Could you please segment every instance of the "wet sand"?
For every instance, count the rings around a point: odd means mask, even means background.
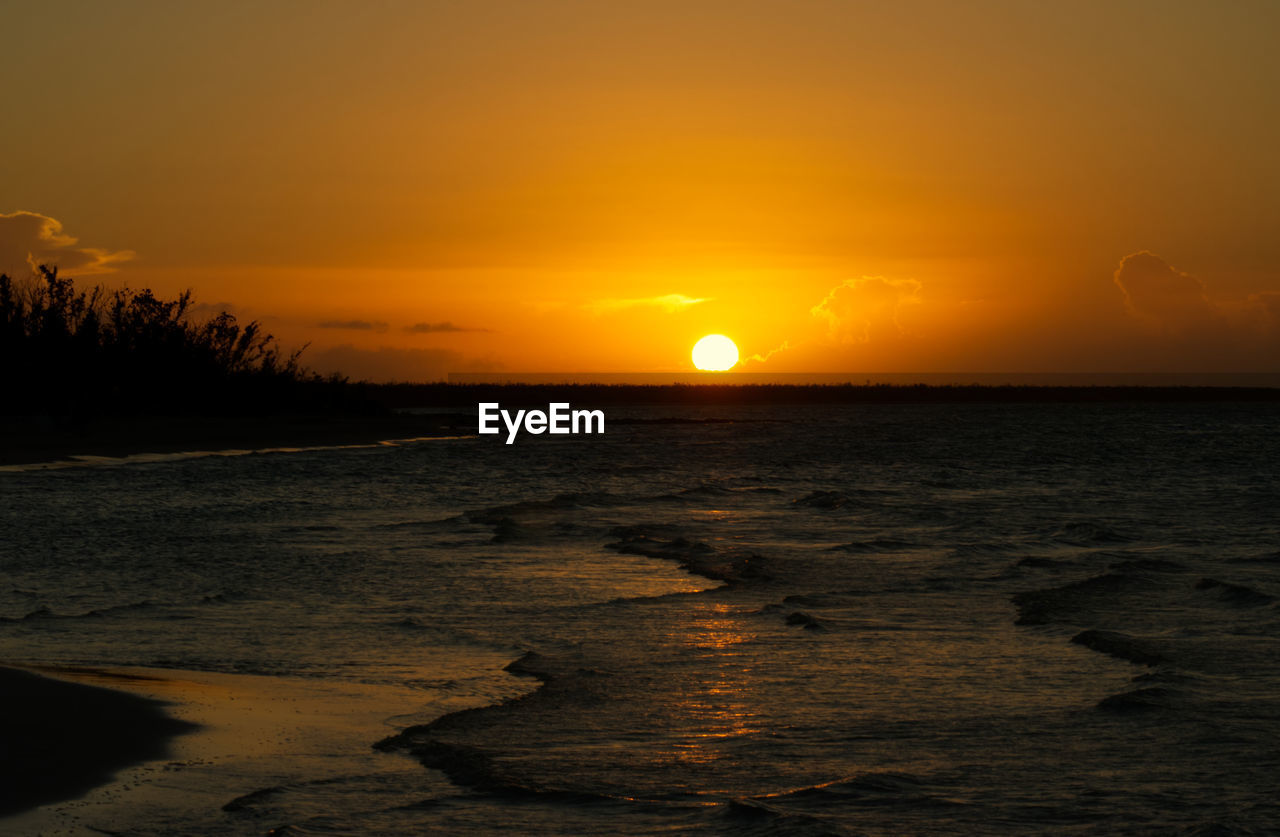
[[[0,817],[14,814],[43,804],[75,798],[104,783],[123,767],[165,757],[172,737],[195,730],[197,725],[168,716],[161,702],[125,692],[40,676],[28,671],[0,667]]]
[[[375,750],[372,744],[399,730],[472,704],[411,687],[302,678],[157,669],[28,666],[31,671],[0,668],[0,693],[4,701],[2,742],[4,808],[0,812],[0,834],[81,835],[163,827],[181,833],[228,834],[263,833],[276,824],[272,817],[301,820],[333,814],[330,797],[311,798],[309,789],[353,776],[426,790],[431,779],[414,759]]]

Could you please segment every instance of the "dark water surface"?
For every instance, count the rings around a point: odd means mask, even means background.
[[[612,410],[604,437],[463,438],[388,446],[0,472],[0,659],[15,662],[162,668],[410,690],[414,697],[346,767],[337,753],[319,775],[311,762],[265,789],[254,774],[218,774],[220,805],[114,813],[111,828],[128,834],[481,832],[850,834],[1115,833],[1262,834],[1280,830],[1280,416],[1273,405],[1101,404],[723,409],[680,417],[734,417],[734,423],[621,423],[671,415],[659,409]],[[398,770],[356,770],[373,753]]]

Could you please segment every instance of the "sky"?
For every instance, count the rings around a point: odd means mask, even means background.
[[[313,368],[382,380],[437,380],[452,372],[690,372],[692,344],[710,332],[732,337],[749,372],[1280,372],[1280,3],[949,1],[540,2],[15,2],[0,0],[0,270],[18,276],[45,262],[85,281],[195,294],[202,312],[258,320]]]

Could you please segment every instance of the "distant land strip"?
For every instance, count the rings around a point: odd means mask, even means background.
[[[479,402],[496,402],[518,406],[566,402],[578,407],[598,407],[612,405],[662,405],[713,406],[818,404],[1043,403],[1168,402],[1259,402],[1280,403],[1280,386],[1107,386],[955,385],[710,383],[692,384],[524,383],[431,383],[423,384],[367,384],[369,397],[391,409],[424,408],[475,408]]]
[[[989,386],[1023,386],[1266,387],[1280,387],[1280,372],[922,372],[906,373],[862,372],[823,373],[809,372],[787,373],[737,371],[719,372],[670,371],[641,373],[585,372],[451,372],[447,382],[457,384],[595,384],[652,385],[687,384],[866,385]]]

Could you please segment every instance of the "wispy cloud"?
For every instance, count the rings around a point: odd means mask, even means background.
[[[318,328],[340,330],[367,331],[381,333],[386,332],[389,326],[386,322],[358,320],[332,320],[318,323]]]
[[[620,298],[596,300],[588,303],[582,307],[596,315],[637,307],[658,307],[669,313],[685,310],[690,306],[710,301],[713,298],[694,298],[681,294],[667,294],[667,295],[639,298]]]
[[[775,355],[792,348],[792,346],[789,340],[784,340],[780,345],[763,354],[756,353],[745,359],[744,363],[748,363],[753,362],[758,363],[762,363],[766,362]]]
[[[404,331],[413,334],[442,333],[471,332],[489,332],[491,329],[459,326],[447,321],[433,323],[429,322],[421,322],[405,327]]]
[[[42,265],[57,266],[63,273],[77,275],[101,274],[113,271],[119,263],[133,259],[135,252],[126,250],[114,251],[98,248],[79,246],[78,239],[65,233],[61,222],[48,216],[26,211],[19,211],[8,214],[0,214],[0,272],[16,276],[29,274]]]
[[[921,283],[914,279],[899,279],[876,276],[864,276],[845,280],[829,290],[822,300],[810,308],[810,315],[828,328],[825,337],[814,336],[794,342],[790,338],[763,354],[755,353],[744,360],[744,364],[765,364],[780,353],[801,350],[817,342],[853,344],[900,335],[906,332],[898,316],[905,307],[920,303]]]

